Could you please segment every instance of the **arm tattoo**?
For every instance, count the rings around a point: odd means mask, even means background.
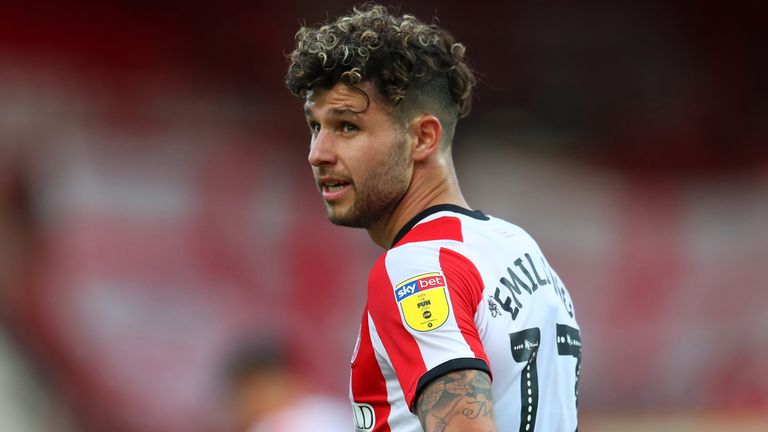
[[[443,432],[453,423],[460,421],[474,420],[480,418],[486,420],[493,420],[493,404],[490,377],[482,371],[468,369],[451,372],[436,379],[427,386],[418,399],[417,408],[417,413],[425,431]]]

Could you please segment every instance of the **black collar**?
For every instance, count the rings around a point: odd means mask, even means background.
[[[479,210],[470,210],[454,204],[438,204],[425,209],[419,213],[410,220],[401,228],[391,244],[390,248],[394,247],[416,224],[428,216],[443,211],[449,211],[463,214],[479,220],[489,220],[489,217]]]

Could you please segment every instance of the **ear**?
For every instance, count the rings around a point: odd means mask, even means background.
[[[414,140],[412,151],[412,159],[415,161],[423,161],[427,159],[438,150],[442,136],[442,126],[438,118],[433,115],[425,115],[419,117],[410,124],[409,131]]]

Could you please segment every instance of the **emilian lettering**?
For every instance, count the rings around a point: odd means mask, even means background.
[[[511,267],[506,268],[508,275],[500,278],[499,282],[507,291],[503,291],[501,287],[497,287],[492,298],[497,301],[500,307],[511,315],[514,321],[523,307],[523,303],[520,300],[525,293],[530,295],[537,291],[539,287],[550,285],[551,283],[550,279],[542,279],[541,274],[534,264],[530,254],[524,254],[527,265],[522,258],[517,258],[513,263],[517,272]],[[528,283],[525,282],[518,274],[519,271],[524,276]]]

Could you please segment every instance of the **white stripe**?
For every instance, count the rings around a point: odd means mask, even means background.
[[[391,409],[387,421],[390,427],[393,432],[421,432],[422,430],[420,423],[417,417],[411,413],[406,405],[405,396],[392,366],[388,355],[379,336],[372,318],[369,312],[368,320],[371,342],[378,364],[386,383],[387,393],[387,399]]]

